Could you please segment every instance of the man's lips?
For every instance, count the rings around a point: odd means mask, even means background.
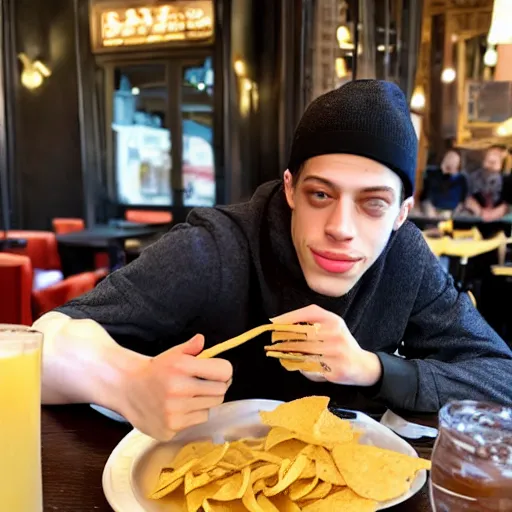
[[[363,258],[352,255],[327,251],[318,251],[310,249],[314,259],[318,266],[327,272],[341,274],[350,271],[357,263],[363,259]]]

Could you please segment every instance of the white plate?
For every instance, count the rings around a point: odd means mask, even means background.
[[[111,419],[118,422],[124,423],[128,423],[128,421],[122,416],[115,412],[111,410],[95,404],[90,404],[90,407],[98,412]]]
[[[167,443],[160,443],[136,430],[129,433],[116,447],[107,461],[103,474],[103,487],[106,498],[115,512],[180,512],[176,508],[171,508],[165,499],[155,501],[145,498],[157,482],[161,468],[167,464],[184,444],[204,438],[211,438],[216,444],[244,437],[257,437],[266,435],[268,428],[261,423],[258,412],[262,410],[270,411],[282,402],[270,400],[243,400],[224,404],[210,411],[210,417],[207,423],[184,430]],[[364,429],[365,433],[361,438],[361,442],[389,449],[413,456],[418,456],[413,448],[389,429],[359,411],[356,420],[350,421],[360,429]],[[379,510],[385,509],[407,500],[421,489],[426,481],[426,471],[422,470],[417,475],[409,491],[397,499],[381,504]]]

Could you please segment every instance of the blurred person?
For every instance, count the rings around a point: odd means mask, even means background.
[[[500,151],[499,152],[502,158],[502,173],[506,174],[509,169],[508,168],[508,158],[509,154],[507,145],[501,144],[493,144],[489,149]]]
[[[434,217],[448,213],[451,214],[462,207],[466,198],[467,192],[467,183],[466,178],[461,171],[461,157],[458,151],[454,149],[449,149],[445,154],[439,167],[429,168],[425,172],[422,192],[420,198],[421,206],[423,213],[430,217]]]
[[[507,147],[494,145],[489,147],[485,153],[481,168],[468,175],[469,189],[469,195],[465,205],[468,210],[475,215],[479,216],[489,224],[481,224],[478,228],[484,238],[490,238],[504,231],[504,225],[498,222],[509,210],[509,203],[510,195],[507,191],[511,188],[506,184],[510,181],[510,177],[503,174],[505,152]],[[510,315],[504,306],[502,298],[504,290],[505,280],[500,276],[494,276],[491,269],[495,265],[505,263],[507,247],[503,246],[496,250],[471,258],[471,264],[468,279],[479,284],[479,309],[482,315],[492,327],[502,332],[503,320]]]
[[[418,143],[405,96],[396,84],[374,80],[355,80],[318,98],[306,109],[295,132],[287,168],[283,178],[261,185],[247,203],[192,210],[186,222],[173,228],[132,263],[109,275],[95,290],[40,318],[33,326],[45,334],[42,398],[45,404],[92,402],[120,413],[138,429],[160,440],[171,439],[177,431],[208,420],[209,410],[225,400],[256,398],[288,400],[310,395],[328,395],[335,405],[363,409],[372,406],[435,413],[449,400],[470,398],[512,404],[512,352],[476,311],[466,293],[460,292],[432,254],[421,232],[406,218],[413,205]],[[277,361],[266,358],[262,339],[254,339],[213,359],[197,359],[202,350],[269,321],[283,323],[319,323],[318,340],[286,344],[287,350],[302,352],[308,360],[321,362],[322,372],[286,372]]]
[[[502,172],[503,166],[503,152],[500,148],[494,147],[490,147],[485,153],[481,168],[473,172],[468,174],[468,196],[465,202],[465,208],[475,215],[480,217],[485,221],[491,222],[499,219],[505,215],[508,211],[508,206],[502,198],[503,178]]]

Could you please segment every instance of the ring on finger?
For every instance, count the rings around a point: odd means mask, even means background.
[[[320,365],[324,371],[328,373],[332,371],[330,367],[323,361],[320,361]]]

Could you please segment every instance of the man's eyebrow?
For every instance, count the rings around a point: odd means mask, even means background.
[[[363,188],[358,191],[364,193],[381,192],[386,192],[391,193],[395,197],[395,192],[393,188],[388,186],[375,186],[371,187],[367,187]],[[336,189],[341,188],[334,183],[324,178],[315,175],[311,175],[304,178],[304,182],[309,181],[318,181],[330,187]]]
[[[304,179],[304,182],[309,181],[318,181],[330,187],[335,188],[339,188],[332,182],[324,178],[318,176],[312,175],[308,176]]]
[[[363,192],[388,192],[394,195],[395,195],[395,192],[393,188],[388,186],[376,186],[372,187],[367,187],[360,190]]]

